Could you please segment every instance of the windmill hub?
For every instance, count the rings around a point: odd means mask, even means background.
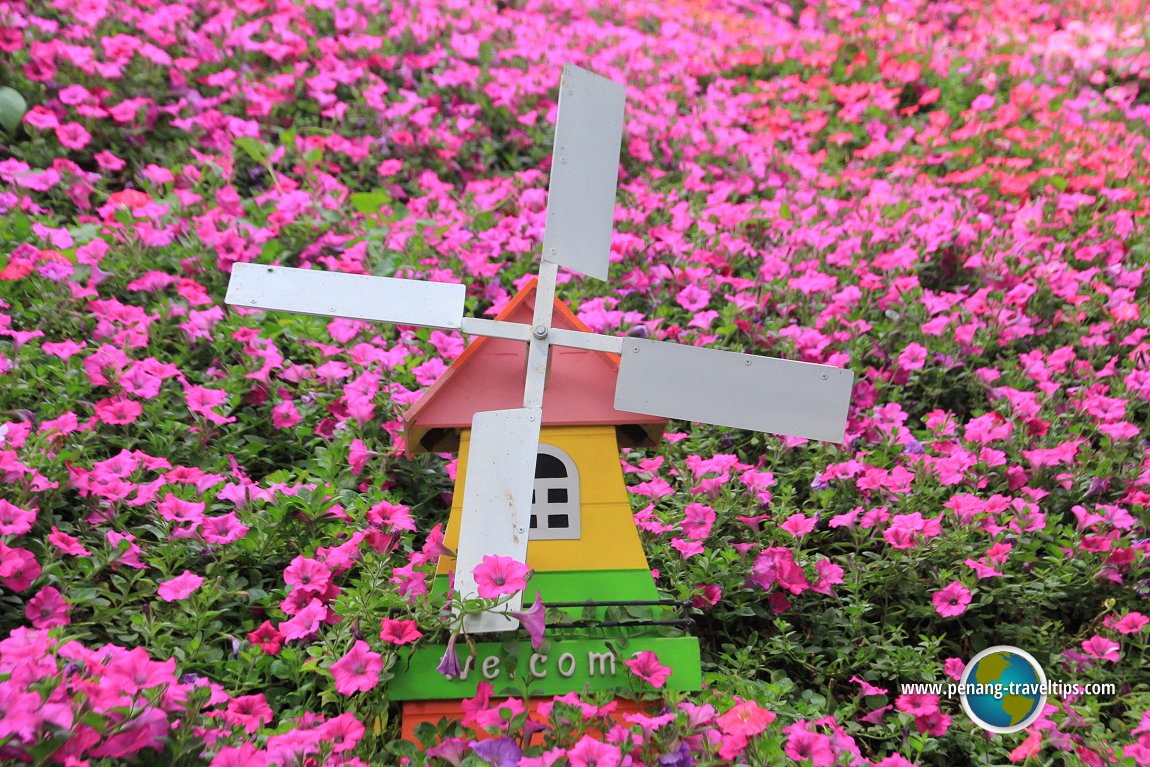
[[[533,334],[535,338],[542,339],[547,337],[548,333],[548,329],[544,324],[539,324],[534,326],[533,330]]]

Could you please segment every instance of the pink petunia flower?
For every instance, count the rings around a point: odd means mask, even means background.
[[[753,737],[765,730],[768,725],[776,719],[776,714],[752,701],[741,701],[715,720],[722,733],[749,737]]]
[[[567,753],[568,760],[571,767],[619,767],[622,759],[622,753],[618,747],[601,741],[589,735],[584,735]]]
[[[69,339],[59,342],[46,342],[41,345],[41,349],[45,352],[64,360],[69,359],[87,346],[86,342],[78,342]]]
[[[354,749],[366,732],[366,728],[352,713],[348,712],[329,719],[316,729],[318,741],[332,744],[332,752],[336,754],[345,753]],[[350,759],[342,763],[350,767],[356,767],[363,764],[362,760]]]
[[[115,172],[123,169],[127,165],[125,161],[109,151],[105,150],[95,154],[94,158],[101,169]]]
[[[914,716],[929,716],[939,711],[939,696],[922,693],[903,693],[896,698],[895,707],[899,710]]]
[[[398,620],[385,618],[382,622],[380,637],[383,641],[398,645],[410,644],[424,635],[418,630],[416,620]]]
[[[995,98],[992,94],[984,93],[977,96],[972,102],[971,109],[976,112],[981,112],[986,111],[992,108],[996,102]]]
[[[704,540],[709,536],[716,519],[716,513],[712,508],[700,503],[690,503],[685,507],[682,529],[685,536],[692,540]]]
[[[1012,762],[1023,762],[1037,756],[1040,751],[1040,746],[1043,735],[1042,731],[1035,729],[1024,740],[1024,741],[1011,751],[1008,758]]]
[[[187,501],[180,498],[173,493],[169,492],[165,496],[163,500],[157,504],[156,510],[163,519],[173,522],[200,524],[203,520],[203,514],[206,507],[205,502]]]
[[[808,589],[810,585],[803,570],[794,560],[794,554],[790,549],[783,547],[769,547],[759,554],[753,565],[750,575],[750,579],[768,591],[776,583],[782,588],[793,594],[799,594]]]
[[[828,559],[820,559],[815,566],[819,578],[811,587],[811,591],[829,596],[834,596],[833,586],[844,583],[844,571],[842,567],[833,563]]]
[[[23,117],[24,121],[38,130],[51,130],[57,128],[60,124],[56,115],[50,110],[41,105],[36,105],[29,110]]]
[[[200,415],[213,424],[220,425],[234,422],[236,418],[231,416],[225,417],[215,412],[213,408],[223,405],[226,401],[228,396],[226,391],[211,389],[196,385],[185,387],[185,400],[189,410],[193,413]]]
[[[659,663],[657,654],[652,651],[647,650],[635,654],[633,658],[624,662],[627,667],[636,675],[650,684],[657,689],[662,688],[666,680],[672,673],[672,669]]]
[[[96,403],[93,409],[96,417],[99,421],[112,425],[124,425],[132,423],[142,414],[142,407],[139,403],[122,397],[103,399]]]
[[[356,438],[352,441],[349,451],[348,461],[353,474],[360,474],[364,471],[367,461],[378,454],[374,451],[369,450],[361,439]]]
[[[972,598],[971,592],[960,583],[955,581],[932,595],[932,600],[938,614],[943,617],[952,617],[962,614],[970,603]]]
[[[0,535],[22,535],[30,531],[37,516],[37,512],[19,507],[5,500],[0,499]]]
[[[479,596],[486,599],[492,599],[503,595],[516,593],[525,589],[527,578],[532,574],[528,567],[510,557],[498,555],[487,555],[474,570],[474,576]]]
[[[561,748],[555,748],[547,751],[536,757],[525,757],[519,761],[519,767],[553,767],[564,757],[566,752]],[[431,754],[430,749],[427,754]]]
[[[425,561],[436,561],[442,556],[452,557],[456,556],[455,552],[448,548],[444,543],[444,533],[441,523],[434,526],[428,534],[422,547],[420,553]]]
[[[382,656],[370,650],[369,644],[362,640],[358,640],[349,652],[331,666],[330,670],[335,681],[335,690],[341,694],[348,695],[371,690],[378,684],[380,672],[382,668]]]
[[[272,422],[274,427],[278,429],[290,429],[301,421],[302,417],[292,400],[288,399],[284,399],[272,409]]]
[[[700,541],[691,541],[676,537],[670,541],[671,547],[677,550],[684,559],[703,553],[705,549],[704,544]]]
[[[869,724],[874,725],[880,724],[886,715],[893,707],[889,704],[873,710],[865,715],[859,717],[859,721]]]
[[[0,541],[0,584],[13,591],[20,592],[30,587],[40,576],[42,569],[34,555],[28,550],[21,547],[9,547]]]
[[[524,611],[510,611],[509,615],[519,621],[522,628],[528,632],[533,649],[539,649],[542,643],[546,625],[545,617],[546,613],[545,605],[541,600],[538,590],[535,595],[535,599],[530,608]]]
[[[22,743],[30,745],[36,742],[36,735],[41,726],[43,701],[38,692],[23,692],[23,685],[19,685],[13,680],[0,681],[0,696],[4,700],[5,714],[0,720],[0,736],[8,745],[19,748]]]
[[[427,593],[427,573],[413,569],[414,565],[410,562],[405,566],[393,568],[389,582],[397,585],[397,592],[408,599],[409,603],[413,603],[421,596]],[[391,536],[391,542],[387,548],[393,548],[398,536]]]
[[[679,292],[676,297],[676,302],[682,307],[690,312],[697,312],[703,309],[709,304],[712,293],[693,284],[688,286]]]
[[[133,695],[141,691],[162,686],[174,686],[176,682],[176,662],[172,658],[162,661],[153,661],[144,648],[137,647],[126,651],[120,650],[106,666],[100,681],[100,687],[115,691],[117,696],[123,694]]]
[[[249,528],[239,522],[236,512],[230,512],[220,516],[204,518],[202,522],[202,535],[205,542],[221,545],[228,544],[240,539],[248,532]]]
[[[300,555],[294,558],[284,572],[284,579],[286,584],[297,589],[303,589],[312,592],[324,592],[331,580],[331,571],[328,565],[315,559]]]
[[[47,629],[58,626],[68,625],[70,621],[67,603],[62,596],[59,590],[51,586],[45,586],[30,599],[25,608],[25,615],[36,629]]]
[[[129,533],[121,533],[115,530],[108,530],[105,535],[107,542],[115,549],[120,551],[119,556],[110,561],[114,568],[121,565],[135,569],[142,569],[146,567],[140,559],[141,550],[135,542],[135,536]],[[127,546],[121,546],[124,542]]]
[[[898,364],[900,368],[910,371],[918,370],[924,367],[927,357],[927,348],[913,341],[905,347],[898,357]]]
[[[248,634],[248,640],[254,645],[259,646],[264,653],[271,655],[278,653],[282,646],[284,639],[283,635],[268,621],[265,620],[258,628]]]
[[[883,537],[892,547],[900,549],[908,549],[916,547],[922,539],[935,537],[941,534],[941,526],[938,518],[923,518],[919,512],[914,512],[909,514],[897,515],[891,519],[888,527],[883,533]]]
[[[226,710],[223,716],[225,723],[241,726],[250,734],[254,734],[262,724],[269,724],[275,715],[262,692],[234,698],[228,702]]]
[[[1138,612],[1130,612],[1118,618],[1109,615],[1104,621],[1104,625],[1114,629],[1123,634],[1132,634],[1141,632],[1150,620],[1144,615]]]
[[[203,584],[204,578],[185,569],[183,573],[161,584],[157,591],[158,596],[165,602],[179,601],[187,598]]]
[[[783,752],[789,757],[797,762],[808,764],[812,767],[827,767],[835,762],[830,736],[809,730],[806,722],[801,720],[785,729],[789,738]]]
[[[391,503],[387,501],[381,501],[369,509],[366,514],[367,522],[380,527],[387,526],[387,532],[393,532],[399,530],[416,531],[416,525],[410,514],[410,508],[404,505]]]
[[[917,765],[896,753],[888,756],[874,763],[874,767],[917,767]]]
[[[860,685],[860,695],[866,696],[885,695],[889,692],[887,688],[878,687],[856,676],[854,676],[849,680]]]
[[[278,628],[284,639],[290,640],[303,638],[309,636],[318,630],[323,620],[327,618],[328,608],[318,599],[313,598],[292,618],[279,624]]]
[[[62,553],[74,556],[91,556],[93,553],[83,546],[77,538],[59,531],[54,524],[51,528],[51,532],[48,536],[48,541]]]
[[[948,730],[952,720],[950,716],[939,711],[936,711],[930,714],[915,717],[915,725],[917,730],[921,733],[926,734],[928,733],[936,737],[942,737]]]
[[[779,527],[796,538],[800,538],[814,530],[817,519],[800,514],[791,514]]]
[[[170,724],[167,713],[156,706],[146,706],[131,720],[131,726],[122,729],[106,739],[98,748],[91,752],[93,756],[117,760],[123,757],[134,756],[144,749],[158,750],[167,738]]]
[[[412,368],[416,381],[421,386],[426,387],[432,385],[447,370],[447,366],[440,358],[432,358]]]
[[[85,128],[78,123],[70,122],[56,127],[55,130],[56,135],[61,145],[69,149],[78,150],[82,149],[89,144],[91,140],[91,136]]]
[[[692,597],[692,604],[695,609],[704,610],[714,607],[722,599],[723,593],[721,587],[716,584],[696,584],[695,589],[698,593]]]
[[[1120,657],[1120,644],[1099,635],[1095,635],[1089,639],[1083,641],[1081,645],[1085,653],[1089,656],[1113,662],[1117,662]]]

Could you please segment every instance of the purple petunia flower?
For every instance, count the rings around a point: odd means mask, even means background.
[[[489,763],[493,767],[517,767],[523,756],[523,752],[516,743],[514,739],[508,736],[481,741],[472,741],[470,745],[473,752]]]
[[[528,632],[533,650],[538,649],[542,642],[545,629],[545,605],[541,602],[539,592],[535,596],[535,601],[527,611],[512,611],[507,614],[520,621],[521,626]]]
[[[695,762],[692,756],[690,746],[685,742],[681,742],[679,748],[676,752],[669,754],[665,754],[658,757],[658,763],[660,767],[693,767]]]
[[[437,668],[437,672],[448,678],[455,678],[461,675],[462,669],[455,647],[458,634],[452,634],[448,641],[447,647],[443,657]]]

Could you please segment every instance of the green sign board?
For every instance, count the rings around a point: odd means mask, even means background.
[[[663,688],[684,691],[698,691],[701,686],[700,651],[696,637],[619,637],[549,641],[535,652],[528,643],[476,643],[473,656],[467,643],[457,644],[462,674],[455,678],[447,678],[436,671],[446,649],[443,645],[417,648],[406,665],[400,660],[393,669],[395,677],[389,684],[389,696],[396,700],[461,699],[476,696],[478,682],[486,681],[492,684],[496,694],[520,694],[523,678],[528,681],[528,695],[550,696],[569,692],[639,690],[648,686],[623,663],[640,652],[651,651],[658,655],[659,663],[673,669]]]

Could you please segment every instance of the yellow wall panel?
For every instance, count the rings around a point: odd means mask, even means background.
[[[526,563],[536,571],[627,569],[648,569],[648,565],[633,520],[629,497],[623,480],[614,426],[586,426],[582,427],[542,427],[540,441],[555,446],[567,453],[578,467],[581,515],[581,537],[577,540],[530,540]],[[460,454],[452,508],[445,536],[445,545],[455,550],[457,544],[470,438],[470,430],[463,430],[461,437]],[[440,560],[437,572],[443,574],[454,570],[454,559],[445,557]]]

